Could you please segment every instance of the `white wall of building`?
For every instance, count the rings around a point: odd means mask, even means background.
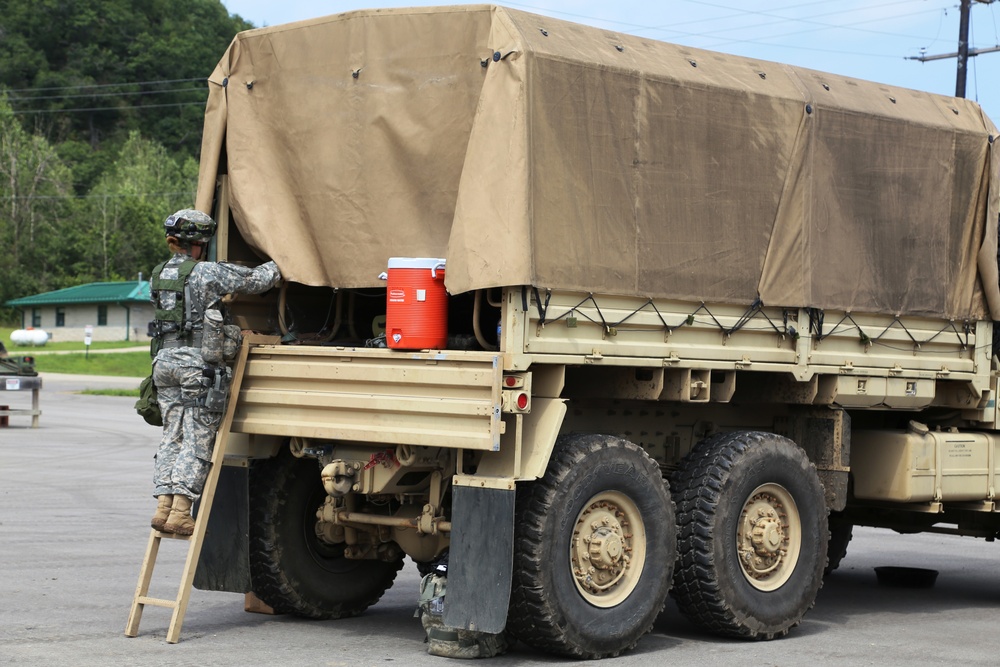
[[[141,345],[150,342],[146,334],[148,322],[153,319],[153,310],[150,303],[134,303],[126,305],[107,303],[107,324],[98,325],[98,304],[69,304],[62,306],[47,306],[37,307],[41,317],[40,325],[33,327],[43,329],[49,333],[51,342],[66,342],[79,341],[83,344],[85,328],[88,324],[93,327],[93,341],[116,341],[129,340]],[[23,322],[25,327],[32,326],[32,308],[27,306],[24,310]],[[62,326],[57,326],[57,309],[62,309],[64,315]]]

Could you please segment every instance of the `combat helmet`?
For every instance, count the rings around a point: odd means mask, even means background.
[[[167,217],[164,223],[165,235],[169,237],[175,237],[180,241],[188,243],[197,242],[207,242],[214,236],[218,224],[208,215],[200,211],[192,209],[182,209]]]

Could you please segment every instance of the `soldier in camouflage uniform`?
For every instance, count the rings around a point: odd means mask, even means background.
[[[207,362],[206,357],[215,357],[210,346],[202,347],[207,312],[219,320],[220,299],[227,294],[261,294],[280,282],[280,273],[273,260],[253,269],[231,264],[202,261],[216,229],[216,222],[201,211],[186,209],[170,215],[165,222],[167,242],[174,254],[171,259],[157,267],[152,275],[151,298],[156,314],[154,338],[159,347],[153,361],[153,376],[163,420],[163,435],[155,460],[154,483],[158,506],[150,525],[158,530],[185,535],[193,534],[194,523],[190,511],[193,501],[199,497],[208,474],[216,432],[222,417],[221,406],[206,400],[214,378],[221,378],[223,393],[227,387],[228,370],[219,357]]]

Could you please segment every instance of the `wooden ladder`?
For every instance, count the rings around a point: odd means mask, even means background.
[[[217,434],[210,469],[202,494],[196,517],[193,535],[182,536],[151,529],[125,631],[127,637],[138,636],[140,621],[145,605],[165,607],[173,610],[166,638],[167,642],[173,644],[178,642],[204,540],[212,506],[225,455],[226,444],[229,436],[250,347],[253,342],[274,342],[277,338],[251,335],[245,338],[236,362],[225,415]],[[165,538],[189,542],[188,551],[176,599],[149,598],[148,594],[161,541]]]

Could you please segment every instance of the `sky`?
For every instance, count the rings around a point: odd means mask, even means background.
[[[922,63],[907,57],[955,53],[958,49],[959,0],[736,0],[529,0],[522,2],[500,2],[504,6],[638,36],[776,62],[947,95],[955,95],[957,58]],[[227,9],[260,28],[354,10],[386,7],[467,4],[462,2],[407,0],[380,2],[370,0],[222,0]],[[979,102],[996,124],[1000,125],[1000,51],[970,57],[965,96]],[[973,0],[971,12],[969,48],[986,49],[1000,45],[1000,0],[987,4]]]

